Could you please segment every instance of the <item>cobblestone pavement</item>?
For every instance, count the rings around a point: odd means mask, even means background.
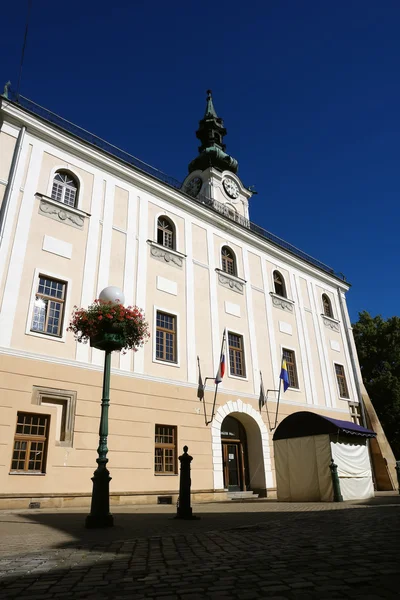
[[[109,600],[148,599],[173,600],[254,599],[289,600],[362,598],[366,600],[400,598],[400,496],[376,498],[368,503],[318,504],[283,504],[268,502],[197,505],[193,511],[202,518],[198,521],[173,520],[174,507],[127,507],[114,510],[116,527],[106,530],[87,530],[83,527],[85,510],[0,511],[0,599],[25,598],[41,600],[66,599]]]

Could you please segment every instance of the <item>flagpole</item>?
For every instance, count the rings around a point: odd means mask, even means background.
[[[275,419],[275,424],[273,429],[275,429],[277,425],[278,414],[279,408],[280,396],[281,392],[282,380],[280,377],[279,383],[278,396],[276,412]]]
[[[264,386],[263,382],[263,378],[261,370],[260,371],[260,377],[262,390],[263,394],[263,398],[265,402],[266,411],[268,420],[268,425],[270,430],[271,430],[271,426],[269,413],[268,406],[268,394],[266,397],[265,394]]]
[[[219,383],[215,383],[215,390],[213,404],[211,417],[210,421],[207,422],[207,425],[212,423],[214,417],[215,411],[216,402],[218,390],[218,387]],[[222,341],[220,355],[220,361],[221,363],[221,358],[223,353],[226,336],[226,328],[224,328],[223,338]]]

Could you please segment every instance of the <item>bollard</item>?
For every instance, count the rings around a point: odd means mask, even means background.
[[[400,495],[400,461],[396,461],[396,469],[398,484],[398,489]]]
[[[191,462],[194,458],[188,454],[188,446],[183,447],[184,455],[179,456],[180,466],[180,480],[179,497],[177,509],[177,514],[175,518],[191,520],[200,518],[193,516],[191,505],[191,480],[190,476]]]
[[[343,502],[343,499],[340,488],[340,484],[339,477],[337,471],[337,465],[335,464],[333,459],[331,459],[330,469],[331,471],[332,480],[334,496],[334,501],[337,502]]]

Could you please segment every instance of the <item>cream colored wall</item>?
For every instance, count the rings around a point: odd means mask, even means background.
[[[113,226],[126,231],[127,227],[128,210],[128,206],[129,194],[127,190],[117,186],[115,188],[114,203],[113,222]]]
[[[275,389],[278,384],[279,373],[275,373],[273,368],[270,345],[268,338],[267,318],[264,294],[256,290],[253,290],[252,297],[253,301],[252,310],[254,316],[254,320],[256,324],[256,343],[259,365],[259,369],[262,373],[263,380],[265,391],[268,389]],[[270,301],[269,295],[266,301]]]
[[[7,134],[3,131],[0,131],[0,180],[7,182],[12,161],[14,150],[16,143],[16,138]]]
[[[208,264],[207,239],[207,233],[206,229],[195,224],[192,224],[192,235],[193,257],[194,260],[204,264]]]
[[[312,350],[312,358],[314,370],[314,378],[317,401],[318,406],[326,406],[326,400],[324,387],[323,383],[322,366],[319,356],[317,344],[316,332],[312,314],[308,311],[304,314],[310,341],[310,346]]]
[[[18,194],[16,203],[17,203],[14,220],[12,224],[11,236],[10,237],[11,240],[8,248],[5,260],[5,264],[8,265],[10,261],[11,253],[18,221],[18,217],[21,204],[23,196],[23,192],[21,190]],[[21,189],[24,189],[28,173],[28,169],[30,162],[32,151],[32,146],[30,143],[28,146],[26,159],[24,165],[22,162],[19,168],[23,170],[21,184]],[[4,270],[2,279],[0,283],[0,306],[1,306],[3,298],[4,289],[6,284],[6,280],[8,276],[7,267]]]
[[[2,493],[69,493],[91,491],[91,477],[96,464],[102,378],[101,370],[91,370],[0,355],[1,380],[4,386],[0,391],[0,444],[3,448],[0,461],[0,479],[2,483]],[[182,453],[183,445],[187,444],[194,457],[192,468],[192,489],[212,489],[212,459],[209,428],[205,426],[203,413],[197,411],[199,404],[195,389],[157,383],[130,377],[123,377],[113,374],[111,380],[111,400],[109,416],[109,466],[112,476],[111,491],[138,491],[177,490],[179,486],[178,475],[154,475],[154,432],[155,424],[173,425],[178,427],[178,454]],[[51,415],[46,476],[9,475],[17,410]],[[73,448],[55,446],[56,407],[32,405],[32,385],[73,390],[77,391],[77,402]]]
[[[212,346],[211,327],[210,287],[209,282],[209,270],[198,265],[194,265],[195,296],[195,323],[196,339],[194,340],[196,353],[200,360],[201,370],[203,379],[206,377],[211,377],[216,375],[216,366],[213,362],[212,352],[209,351]]]
[[[256,287],[263,290],[263,284],[261,264],[261,260],[259,256],[257,256],[250,251],[248,254],[249,265],[251,277],[250,281],[251,285]]]
[[[307,281],[302,277],[300,277],[300,285],[303,303],[304,308],[307,310],[311,310],[310,300],[309,293],[307,285]]]
[[[68,288],[66,310],[64,326],[66,325],[73,306],[80,303],[83,269],[86,249],[87,219],[83,230],[79,230],[40,214],[34,209],[29,234],[29,249],[25,256],[22,278],[18,296],[15,323],[12,338],[12,346],[19,349],[54,356],[74,358],[75,354],[75,343],[72,335],[68,334],[66,342],[56,342],[47,336],[38,337],[26,334],[28,314],[33,290],[37,285],[37,278],[35,279],[35,270],[39,269],[41,274],[45,275],[54,276],[62,280],[71,280]],[[43,241],[46,234],[72,245],[72,258],[68,259],[42,250]],[[39,206],[39,199],[34,197],[33,201]]]

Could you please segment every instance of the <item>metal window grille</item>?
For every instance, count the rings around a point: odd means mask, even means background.
[[[229,357],[230,363],[230,374],[241,377],[245,377],[245,365],[244,361],[243,340],[243,336],[235,334],[229,332],[228,335]]]
[[[174,249],[174,231],[172,223],[167,219],[163,217],[158,219],[157,228],[157,242],[161,245],[170,249]]]
[[[51,196],[52,199],[70,206],[75,207],[77,198],[77,184],[73,177],[67,173],[63,172],[57,172],[54,178]]]
[[[176,316],[157,311],[156,324],[156,358],[160,360],[171,362],[177,362],[176,339]]]
[[[285,284],[283,276],[277,271],[274,271],[273,277],[275,293],[280,296],[285,298],[287,297]]]
[[[340,397],[345,398],[349,398],[349,394],[343,365],[337,364],[335,364],[335,370],[337,378],[339,389],[339,391]]]
[[[61,336],[64,312],[66,285],[64,282],[48,278],[40,274],[38,288],[35,298],[31,329],[33,331],[57,336]]]
[[[47,448],[48,434],[48,428],[50,417],[46,415],[25,413],[18,413],[16,430],[11,467],[11,472],[34,472],[41,473],[45,472],[45,464]]]
[[[297,369],[296,365],[295,354],[293,350],[283,349],[283,358],[286,362],[287,369],[288,373],[289,382],[289,386],[293,388],[299,388]]]
[[[156,425],[155,428],[155,444],[154,467],[155,473],[177,473],[177,454],[176,450],[177,446],[177,430],[176,426]]]
[[[227,273],[232,275],[236,275],[236,270],[235,259],[233,254],[228,248],[224,247],[223,247],[221,251],[222,270]]]
[[[331,302],[330,300],[326,294],[323,294],[322,299],[323,303],[323,307],[324,315],[328,317],[333,318],[333,314]]]

